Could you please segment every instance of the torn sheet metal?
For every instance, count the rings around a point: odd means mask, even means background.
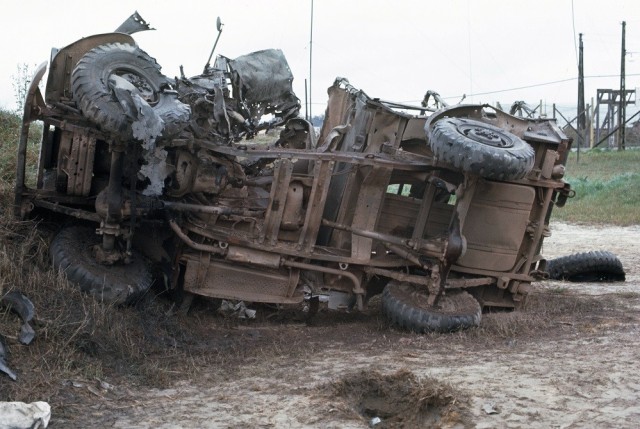
[[[154,28],[150,27],[150,23],[144,20],[136,10],[132,15],[119,26],[119,27],[114,31],[118,33],[133,34],[137,32],[151,30],[155,30]]]
[[[114,74],[109,77],[109,85],[114,96],[122,107],[125,114],[133,120],[131,125],[133,137],[141,141],[145,149],[153,149],[156,138],[160,136],[164,128],[164,122],[160,117],[141,95],[139,90],[127,80]]]
[[[162,194],[165,184],[165,180],[173,171],[171,167],[166,163],[167,157],[167,151],[163,148],[158,147],[149,150],[144,149],[143,154],[146,164],[142,165],[138,173],[138,177],[142,180],[147,179],[151,182],[149,184],[142,193],[147,196],[158,196]]]
[[[289,111],[298,110],[300,105],[299,99],[295,95],[292,88],[293,77],[283,52],[278,49],[269,49],[247,54],[227,62],[232,72],[232,79],[234,91],[239,91],[238,98],[244,101],[249,108],[253,122],[258,123],[263,114],[274,114],[278,116],[288,116]]]
[[[35,308],[32,302],[23,294],[17,291],[10,291],[0,301],[0,303],[8,306],[21,317],[23,323],[19,337],[19,341],[23,344],[28,345],[35,337],[35,332],[29,323],[34,318],[35,312]]]
[[[6,362],[7,349],[2,336],[0,336],[0,372],[3,372],[9,376],[13,381],[17,381],[17,376],[8,366]]]

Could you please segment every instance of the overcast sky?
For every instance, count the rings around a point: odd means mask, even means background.
[[[550,113],[553,102],[565,107],[575,106],[577,94],[577,34],[583,32],[585,75],[610,77],[588,77],[585,81],[587,104],[598,88],[619,88],[622,20],[627,22],[627,89],[640,87],[640,1],[544,0],[439,0],[314,0],[313,28],[312,114],[323,113],[327,90],[337,75],[344,77],[371,96],[396,101],[419,103],[427,90],[435,90],[454,103],[465,93],[466,101],[510,104],[517,99],[535,105],[542,99]],[[265,48],[279,48],[284,51],[294,76],[294,91],[304,103],[304,82],[309,76],[311,0],[239,0],[217,1],[113,0],[100,2],[67,0],[6,0],[0,15],[0,29],[3,46],[0,67],[0,107],[15,108],[15,101],[12,79],[18,64],[35,65],[48,60],[51,48],[64,46],[84,36],[112,31],[136,9],[157,30],[134,34],[137,44],[162,64],[164,75],[176,76],[182,64],[187,75],[197,75],[202,71],[216,36],[215,22],[218,15],[225,26],[216,52],[232,58]]]

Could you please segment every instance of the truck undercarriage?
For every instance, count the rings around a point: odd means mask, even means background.
[[[515,307],[527,295],[531,282],[546,275],[541,243],[548,234],[552,206],[562,206],[572,191],[562,179],[570,141],[552,120],[518,118],[486,105],[459,105],[432,112],[425,106],[406,106],[374,99],[339,77],[330,88],[324,123],[318,135],[311,124],[297,116],[300,105],[291,88],[292,77],[282,51],[266,50],[233,59],[220,56],[201,76],[169,79],[162,75],[158,63],[139,48],[129,34],[118,32],[88,37],[63,48],[52,58],[45,96],[37,89],[47,64],[39,67],[27,96],[20,147],[16,189],[16,214],[23,217],[35,210],[59,213],[69,220],[51,244],[52,261],[72,281],[101,300],[118,303],[132,302],[156,282],[181,294],[283,305],[324,302],[332,309],[364,309],[370,296],[383,290],[382,307],[395,323],[415,331],[459,329],[480,324],[481,306]],[[27,135],[31,121],[43,121],[44,129],[35,185],[25,184]],[[255,143],[254,137],[265,132],[279,135],[267,143]]]

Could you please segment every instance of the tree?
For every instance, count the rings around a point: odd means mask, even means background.
[[[16,69],[16,73],[11,76],[12,80],[12,84],[16,101],[17,112],[21,113],[24,107],[25,100],[35,69],[36,65],[30,65],[26,63],[17,64]]]

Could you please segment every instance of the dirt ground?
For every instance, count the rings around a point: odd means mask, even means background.
[[[618,255],[627,271],[627,282],[583,284],[549,281],[536,284],[535,292],[520,311],[484,313],[481,328],[456,333],[418,335],[397,330],[380,315],[379,302],[373,301],[367,314],[342,314],[320,313],[310,325],[276,317],[263,317],[253,321],[230,321],[214,314],[205,304],[197,307],[184,319],[195,327],[193,334],[170,340],[165,351],[169,360],[172,347],[188,346],[193,358],[184,359],[184,366],[165,371],[166,380],[157,387],[128,379],[125,369],[117,374],[105,374],[99,379],[63,380],[64,405],[54,404],[51,427],[176,428],[341,428],[394,427],[506,428],[637,427],[640,416],[640,251],[640,226],[620,227],[555,224],[543,250],[547,258],[588,250],[608,250]]]

